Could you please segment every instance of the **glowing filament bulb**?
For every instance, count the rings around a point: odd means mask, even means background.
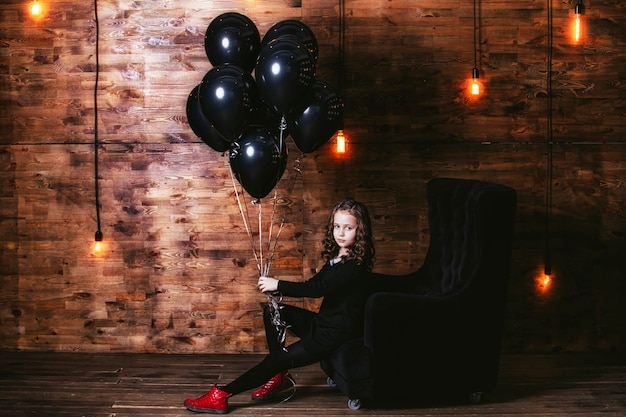
[[[582,27],[582,16],[584,8],[582,2],[578,2],[574,8],[574,15],[573,34],[574,42],[578,43],[581,40],[583,28]]]
[[[543,271],[535,277],[535,287],[538,294],[543,295],[548,295],[554,283],[554,278],[552,274],[551,267],[549,264],[546,264]]]
[[[575,42],[579,42],[580,41],[581,33],[581,23],[580,14],[576,14],[575,16],[574,31],[574,38]]]
[[[336,153],[345,153],[346,151],[346,142],[345,137],[343,133],[343,130],[338,130],[337,136]]]
[[[473,79],[471,85],[471,94],[474,95],[480,95],[480,86],[477,80],[475,79]]]
[[[95,255],[99,255],[102,250],[103,252],[104,248],[103,235],[101,231],[97,230],[95,234],[95,242],[93,246],[93,251]]]
[[[478,68],[474,68],[472,72],[472,80],[470,84],[470,94],[473,96],[479,96],[481,93],[481,87],[479,79],[479,75]]]
[[[42,12],[42,8],[40,4],[37,0],[33,0],[32,5],[31,3],[30,11],[33,16],[39,16]]]

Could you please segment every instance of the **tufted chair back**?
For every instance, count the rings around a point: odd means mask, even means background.
[[[422,273],[428,274],[430,285],[434,293],[446,294],[462,291],[481,270],[489,269],[500,272],[509,268],[508,261],[510,257],[510,233],[502,233],[504,228],[512,229],[511,215],[510,211],[499,211],[498,207],[515,205],[516,196],[513,190],[502,185],[474,180],[464,180],[445,178],[436,178],[427,183],[427,190],[430,242]],[[491,264],[494,268],[485,268],[485,262]],[[490,259],[484,259],[487,253]]]

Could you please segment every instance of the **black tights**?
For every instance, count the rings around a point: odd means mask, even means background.
[[[271,320],[269,308],[264,308],[264,323],[269,353],[259,364],[247,371],[232,382],[220,389],[234,395],[259,386],[266,382],[278,373],[290,369],[309,365],[320,361],[324,355],[320,352],[310,352],[305,349],[300,341],[293,343],[284,350],[281,343],[278,339],[278,332]],[[288,305],[281,305],[280,314],[281,320],[288,324],[290,332],[300,337],[310,331],[313,318],[317,314],[311,311]]]

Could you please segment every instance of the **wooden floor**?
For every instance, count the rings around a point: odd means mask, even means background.
[[[90,417],[149,416],[154,417],[195,416],[182,406],[183,398],[203,394],[211,382],[225,383],[257,362],[261,356],[249,355],[174,355],[128,354],[40,353],[0,351],[0,416],[55,416]],[[231,397],[231,416],[438,416],[626,416],[626,354],[555,354],[551,355],[503,355],[498,387],[479,404],[423,406],[407,409],[394,408],[349,410],[347,406],[347,398],[326,385],[326,377],[317,365],[292,371],[298,383],[296,394],[289,401],[281,403],[253,403],[247,393]]]

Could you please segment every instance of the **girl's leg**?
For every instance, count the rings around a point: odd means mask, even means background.
[[[287,347],[287,351],[280,349],[267,355],[263,361],[243,374],[232,382],[221,388],[223,391],[234,395],[261,385],[280,372],[296,367],[300,367],[312,364],[318,362],[321,358],[320,354],[307,352],[299,341]]]
[[[312,311],[289,305],[281,304],[279,309],[280,315],[280,320],[289,326],[289,331],[298,336],[305,334],[310,330],[313,319],[317,314]],[[264,323],[268,348],[270,352],[275,352],[281,350],[283,346],[279,338],[279,332],[272,320],[271,310],[268,304],[264,309]]]
[[[228,411],[227,399],[231,396],[259,386],[278,374],[291,368],[304,366],[321,361],[322,355],[308,352],[302,346],[300,341],[291,345],[284,350],[278,338],[278,332],[266,308],[264,312],[264,319],[268,344],[270,352],[263,361],[221,389],[214,385],[211,391],[198,398],[191,398],[184,401],[184,405],[190,410],[199,412],[224,413]],[[290,330],[297,335],[302,335],[310,329],[312,320],[316,314],[310,311],[286,305],[281,310],[281,319],[291,325]],[[283,384],[279,381],[277,386],[267,387],[262,393],[260,389],[253,393],[253,399],[258,400],[268,399],[281,390]]]

